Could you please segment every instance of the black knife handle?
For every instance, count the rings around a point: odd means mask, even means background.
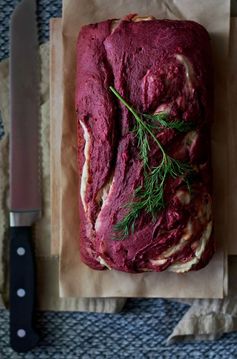
[[[35,270],[33,254],[31,243],[31,227],[11,227],[10,230],[10,346],[17,352],[26,352],[33,348],[37,343],[39,338],[33,327],[35,292]]]

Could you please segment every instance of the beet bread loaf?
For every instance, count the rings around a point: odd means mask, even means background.
[[[191,21],[157,20],[151,17],[141,18],[135,15],[130,15],[121,20],[110,20],[86,26],[81,29],[77,45],[76,105],[78,125],[79,208],[80,234],[80,249],[82,260],[93,269],[113,269],[132,273],[169,270],[177,272],[183,272],[200,269],[208,263],[214,253],[214,242],[212,234],[212,221],[210,129],[212,117],[212,101],[213,93],[211,51],[209,35],[201,25]]]

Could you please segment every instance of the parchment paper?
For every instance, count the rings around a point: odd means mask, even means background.
[[[64,89],[64,101],[61,154],[61,203],[60,207],[62,224],[60,238],[60,296],[65,297],[75,296],[82,297],[105,296],[144,297],[188,297],[219,298],[223,297],[224,281],[224,254],[221,244],[226,236],[226,196],[225,192],[226,184],[227,162],[226,129],[223,125],[223,118],[227,118],[226,85],[226,76],[230,10],[229,0],[204,0],[192,2],[188,0],[167,1],[120,0],[113,2],[106,0],[63,0],[63,7]],[[217,252],[209,265],[202,271],[180,275],[168,272],[162,273],[127,274],[115,271],[93,271],[80,261],[78,242],[79,238],[77,198],[78,194],[76,127],[76,122],[74,106],[75,82],[76,39],[81,25],[111,18],[118,18],[132,12],[142,15],[152,15],[158,18],[174,18],[195,20],[204,25],[210,33],[212,40],[215,69],[215,120],[213,128],[213,148],[215,232],[217,243]]]
[[[62,45],[62,18],[53,18],[50,22],[50,142],[51,146],[50,155],[50,163],[51,175],[50,180],[51,212],[51,251],[52,255],[59,255],[60,220],[60,209],[59,205],[60,201],[60,168],[59,164],[60,160],[60,153],[62,132],[61,130],[62,124],[63,108],[62,104],[63,98],[63,91],[62,86],[63,82]]]

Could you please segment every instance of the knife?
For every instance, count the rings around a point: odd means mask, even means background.
[[[26,352],[35,346],[38,341],[38,336],[34,329],[33,321],[34,315],[35,287],[35,275],[34,260],[31,242],[32,236],[32,225],[40,218],[41,212],[39,150],[38,146],[39,140],[39,80],[38,41],[36,11],[36,0],[22,0],[13,12],[10,23],[10,259],[10,345],[16,352]]]

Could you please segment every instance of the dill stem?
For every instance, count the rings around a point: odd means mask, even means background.
[[[166,179],[170,176],[174,177],[183,176],[189,169],[181,162],[169,156],[153,132],[151,126],[146,121],[147,118],[153,120],[153,116],[140,113],[135,110],[120,94],[114,87],[110,86],[109,88],[116,97],[135,118],[136,123],[133,130],[136,134],[138,141],[138,145],[140,148],[140,154],[144,167],[144,184],[135,190],[135,196],[138,201],[132,202],[127,205],[130,209],[129,213],[118,223],[114,226],[116,231],[123,233],[122,240],[132,232],[134,232],[135,221],[136,221],[141,211],[145,211],[154,217],[156,212],[165,207],[164,198],[164,188]],[[148,151],[150,151],[148,133],[161,151],[161,161],[157,167],[150,168],[149,164]],[[158,120],[162,126],[169,128],[173,128],[181,132],[187,132],[191,129],[184,122],[180,121],[172,122],[176,126],[168,126],[168,122],[162,121],[158,117]]]
[[[133,108],[133,107],[129,105],[125,99],[118,93],[114,87],[110,86],[109,88],[114,94],[124,105],[133,115],[137,122],[148,132],[159,147],[162,153],[163,157],[166,161],[166,154],[162,146],[150,129],[146,125],[142,119]]]
[[[110,86],[109,88],[114,94],[125,106],[133,115],[136,119],[137,120],[139,121],[139,117],[137,113],[133,108],[133,107],[129,105],[123,97],[118,93],[114,87]]]

